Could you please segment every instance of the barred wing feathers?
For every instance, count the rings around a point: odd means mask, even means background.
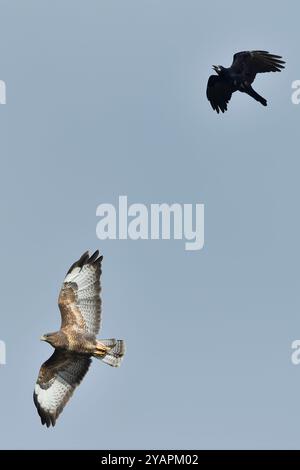
[[[100,294],[101,290],[100,281],[102,256],[99,257],[99,252],[98,250],[90,257],[88,252],[84,253],[79,260],[72,265],[67,274],[60,292],[58,302],[61,313],[62,321],[61,329],[75,324],[86,332],[95,335],[99,332],[101,319],[101,301]]]
[[[46,424],[47,427],[54,426],[58,417],[66,404],[72,395],[75,389],[80,383],[87,372],[91,362],[91,358],[66,351],[55,350],[52,356],[41,366],[33,397],[36,408],[43,424]]]

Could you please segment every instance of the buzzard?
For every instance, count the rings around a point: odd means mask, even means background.
[[[125,344],[123,340],[110,339],[98,341],[96,336],[100,328],[101,315],[100,282],[102,257],[98,250],[91,256],[86,252],[70,268],[64,280],[59,296],[58,303],[61,315],[61,327],[59,331],[43,335],[40,339],[51,344],[55,350],[51,357],[41,366],[33,395],[36,408],[43,424],[54,426],[58,417],[71,396],[87,372],[91,363],[91,358],[94,357],[114,367],[118,367],[125,352]]]
[[[223,114],[227,109],[227,105],[231,98],[232,94],[236,91],[246,93],[264,106],[267,106],[267,101],[254,90],[251,85],[255,78],[257,73],[274,72],[279,72],[283,69],[285,63],[280,56],[272,54],[266,51],[256,50],[252,51],[245,51],[234,54],[232,66],[227,68],[220,65],[212,67],[218,75],[210,75],[207,86],[207,97],[213,109],[219,114],[220,110]]]

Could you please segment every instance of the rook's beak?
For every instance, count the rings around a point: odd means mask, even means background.
[[[46,338],[43,334],[40,338],[41,341],[46,341]]]

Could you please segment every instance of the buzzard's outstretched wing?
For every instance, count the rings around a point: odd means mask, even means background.
[[[275,55],[270,53],[266,51],[254,50],[256,51],[245,51],[234,54],[233,61],[231,68],[234,72],[239,73],[243,73],[247,76],[252,78],[252,82],[253,81],[257,73],[274,72],[280,72],[284,67],[285,62],[283,61],[281,56]]]
[[[76,325],[88,333],[96,335],[100,329],[101,311],[100,286],[101,264],[103,257],[99,255],[98,250],[90,257],[88,252],[84,253],[79,260],[72,265],[67,274],[60,292],[58,302],[61,313],[62,321],[61,328],[73,325]]]
[[[92,359],[88,357],[64,351],[55,350],[53,354],[41,367],[34,392],[34,402],[40,416],[42,424],[46,424],[47,427],[55,425],[56,420],[77,386],[78,386],[88,370]]]
[[[213,109],[217,111],[218,114],[221,110],[224,113],[227,109],[227,104],[230,100],[233,92],[232,88],[228,82],[221,77],[212,74],[209,78],[207,86],[207,97],[210,102]]]

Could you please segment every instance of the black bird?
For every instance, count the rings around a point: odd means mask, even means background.
[[[212,107],[218,114],[221,110],[224,113],[227,109],[227,104],[230,100],[232,95],[235,91],[246,93],[264,106],[267,106],[267,101],[254,90],[251,85],[255,78],[257,73],[274,72],[280,72],[283,68],[285,63],[280,56],[272,54],[266,51],[254,50],[256,51],[245,51],[234,54],[232,66],[228,68],[221,66],[212,66],[218,75],[210,75],[207,86],[207,97],[210,102]]]

